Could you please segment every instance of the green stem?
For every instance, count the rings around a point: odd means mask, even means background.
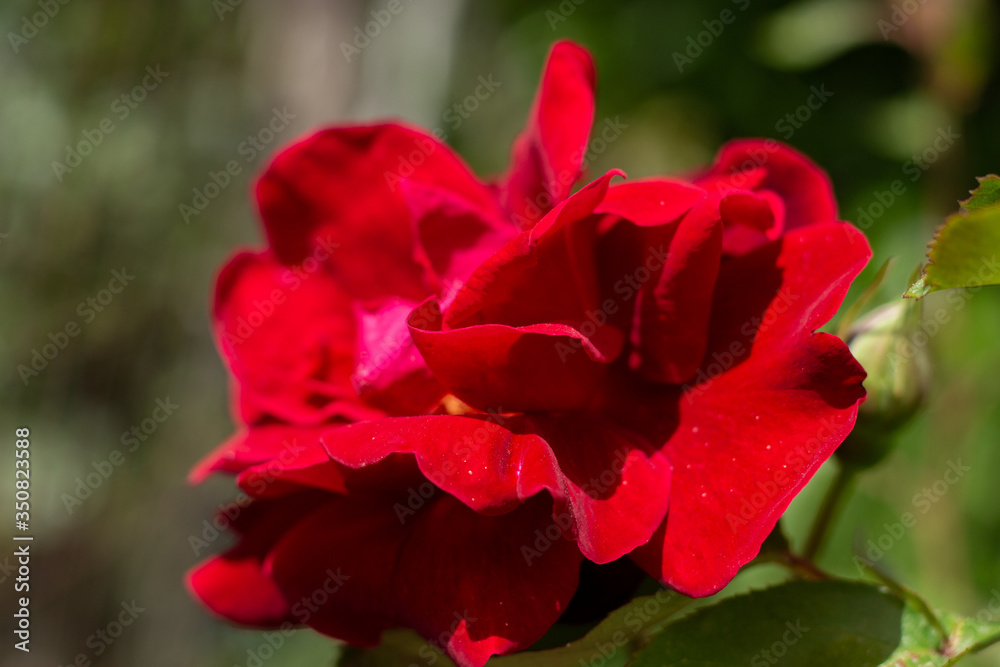
[[[996,644],[1000,643],[1000,632],[977,642],[969,651],[971,653],[977,653]]]
[[[857,471],[852,467],[841,464],[834,481],[826,493],[807,540],[802,556],[807,561],[813,561],[822,548],[832,523],[838,512],[846,495],[846,491],[850,488]]]
[[[829,580],[833,578],[827,573],[820,569],[810,560],[800,557],[789,552],[784,554],[781,562],[790,570],[803,579],[815,581]]]
[[[917,593],[878,569],[872,565],[864,564],[865,569],[870,572],[892,591],[915,607],[920,614],[925,618],[939,636],[940,640],[940,652],[946,654],[950,651],[950,635],[939,618],[924,599]]]

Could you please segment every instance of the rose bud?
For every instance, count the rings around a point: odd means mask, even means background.
[[[927,346],[929,338],[920,327],[920,303],[902,299],[873,310],[851,325],[846,336],[850,351],[868,372],[863,384],[868,397],[860,407],[856,427],[837,451],[838,458],[846,465],[863,468],[875,465],[887,455],[892,445],[892,435],[915,415],[924,402],[929,384],[931,369]]]

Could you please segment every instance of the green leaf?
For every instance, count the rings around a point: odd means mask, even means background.
[[[340,660],[336,663],[338,667],[395,667],[414,664],[423,666],[432,664],[436,667],[456,667],[453,661],[433,647],[414,631],[405,629],[395,629],[384,632],[379,646],[372,648],[362,649],[350,647],[346,648]]]
[[[971,192],[972,196],[968,199],[959,203],[966,212],[971,212],[978,209],[987,208],[1000,204],[1000,176],[992,174],[984,177],[977,177],[977,180],[980,184],[977,189]]]
[[[963,211],[949,217],[930,243],[930,249],[927,255],[929,262],[925,267],[920,278],[910,286],[903,296],[909,298],[920,298],[938,290],[953,288],[1000,284],[1000,265],[997,261],[997,256],[1000,251],[1000,177],[991,175],[979,179],[980,185],[972,194],[970,198],[962,202]]]
[[[924,614],[908,603],[902,618],[902,643],[880,667],[946,667],[957,664],[963,657],[988,647],[1000,639],[1000,624],[985,622],[949,613],[937,613],[938,618],[948,634],[946,645],[942,647],[940,636]]]
[[[674,591],[662,590],[655,594],[637,598],[612,613],[583,637],[562,647],[538,651],[528,651],[489,660],[488,667],[578,667],[591,664],[606,667],[623,667],[636,648],[646,642],[651,634],[663,627],[667,621],[695,601]],[[399,629],[385,632],[379,647],[367,649],[347,648],[339,663],[339,667],[396,667],[400,665],[434,665],[438,667],[455,667],[453,662],[412,631]]]
[[[674,591],[662,590],[655,594],[637,598],[612,613],[583,637],[563,647],[539,651],[530,651],[492,659],[487,667],[579,667],[587,665],[600,665],[604,667],[623,667],[635,650],[646,643],[653,634],[694,601]]]
[[[876,667],[900,645],[903,601],[879,587],[863,583],[838,581],[804,582],[799,581],[725,600],[669,625],[638,653],[628,667],[747,667],[766,667],[777,663],[785,667]]]

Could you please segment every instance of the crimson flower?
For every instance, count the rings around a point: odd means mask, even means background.
[[[195,469],[195,480],[214,470],[232,473],[252,500],[233,521],[237,545],[192,570],[189,585],[208,608],[233,621],[262,627],[298,622],[354,644],[373,645],[388,627],[412,627],[463,665],[483,665],[491,656],[529,647],[556,622],[577,590],[581,562],[606,563],[628,556],[654,577],[686,594],[703,597],[719,590],[754,556],[788,504],[853,428],[865,374],[839,338],[815,331],[831,318],[871,253],[861,232],[839,221],[830,181],[808,158],[772,140],[743,140],[726,145],[710,168],[690,179],[658,178],[612,183],[621,172],[608,173],[576,191],[594,117],[594,67],[585,49],[562,41],[550,53],[526,129],[515,142],[508,172],[485,185],[437,138],[400,124],[333,128],[306,138],[280,152],[262,176],[256,190],[269,248],[236,254],[218,276],[214,311],[216,338],[233,377],[239,432]]]

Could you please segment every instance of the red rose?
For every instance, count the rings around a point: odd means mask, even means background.
[[[194,593],[221,615],[246,624],[302,623],[355,644],[373,644],[387,627],[412,626],[462,665],[483,665],[490,656],[530,646],[558,619],[575,592],[582,558],[603,564],[627,555],[664,582],[690,595],[719,591],[757,551],[787,505],[853,427],[864,374],[839,338],[813,332],[830,318],[870,254],[861,232],[839,221],[826,175],[804,157],[773,140],[729,143],[711,168],[691,181],[662,178],[611,184],[615,171],[569,195],[580,169],[593,114],[593,66],[582,48],[560,42],[550,55],[528,127],[515,144],[511,169],[493,188],[480,184],[445,146],[419,132],[396,125],[328,130],[294,145],[276,158],[256,188],[271,249],[237,255],[219,276],[215,310],[218,342],[236,379],[243,430],[195,471],[228,470],[254,499],[233,524],[242,537],[235,548],[199,566],[189,577]]]

